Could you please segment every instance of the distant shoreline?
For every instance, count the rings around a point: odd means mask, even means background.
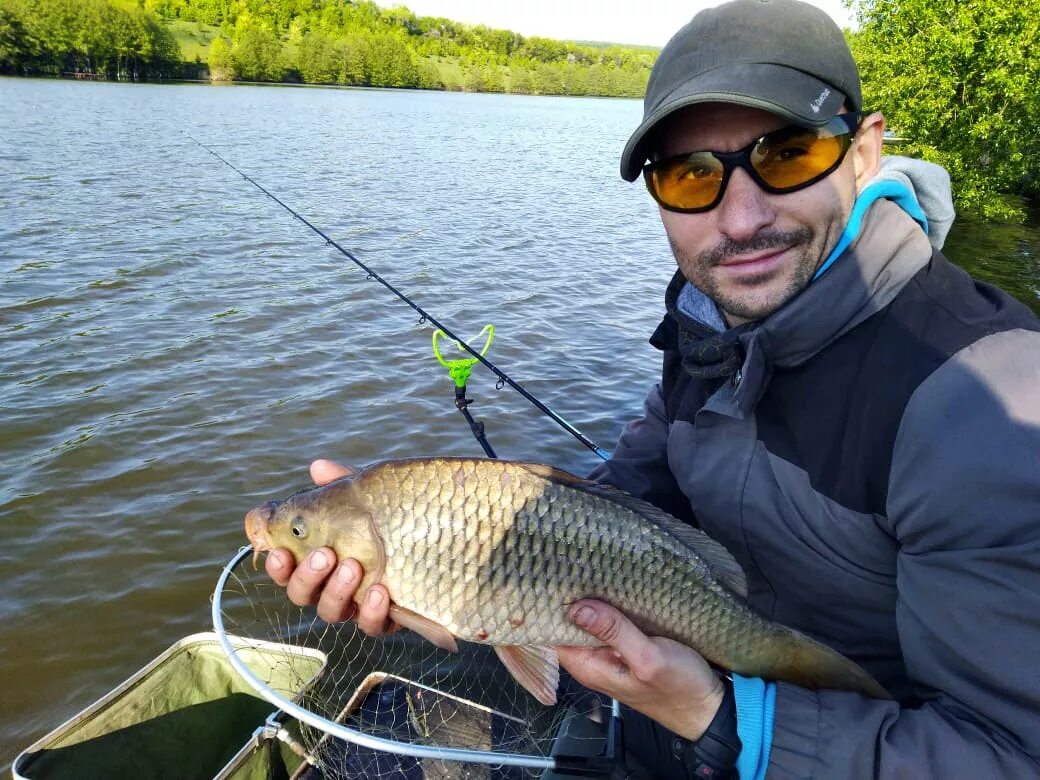
[[[80,74],[72,73],[53,74],[41,73],[26,74],[8,73],[0,73],[0,78],[27,79],[38,79],[52,81],[84,82],[135,85],[187,84],[217,87],[253,87],[257,86],[283,88],[315,88],[357,91],[438,93],[445,94],[498,95],[509,97],[572,98],[598,100],[642,100],[642,97],[601,95],[522,93],[496,91],[490,92],[456,89],[437,89],[414,87],[384,87],[345,85],[330,83],[322,83],[255,81],[215,81],[206,79],[169,78],[133,79],[111,79],[95,74],[84,73]]]
[[[371,2],[345,3],[335,0],[315,0],[284,14],[272,3],[247,11],[237,3],[227,8],[201,0],[163,0],[153,8],[111,0],[69,4],[67,0],[10,0],[11,6],[0,7],[0,73],[16,76],[45,76],[87,81],[180,82],[222,82],[417,89],[470,93],[616,97],[642,97],[657,52],[652,47],[560,41],[458,23],[442,18],[417,17],[403,6],[385,9]]]

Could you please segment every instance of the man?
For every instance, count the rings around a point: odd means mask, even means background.
[[[767,617],[798,629],[855,659],[892,692],[892,701],[745,678],[724,679],[690,648],[643,633],[611,606],[589,600],[573,605],[571,619],[607,644],[605,648],[560,648],[560,660],[576,680],[650,718],[631,717],[641,743],[665,747],[656,765],[664,776],[739,777],[1036,777],[1040,768],[1040,325],[1027,309],[991,286],[974,282],[929,245],[945,231],[920,208],[933,197],[934,171],[879,178],[883,117],[862,110],[858,72],[840,31],[823,13],[796,0],[739,0],[698,14],[662,51],[647,87],[644,120],[624,148],[620,172],[630,182],[643,170],[679,266],[666,295],[667,315],[651,341],[665,353],[662,380],[648,395],[644,417],[627,426],[612,457],[593,474],[698,525],[730,550],[746,570],[750,605]],[[290,556],[276,550],[267,569],[297,603],[314,603],[327,620],[346,619],[361,572],[353,560],[337,564],[329,550],[293,571]],[[374,586],[357,612],[358,625],[371,634],[387,629],[388,593]],[[319,483],[344,472],[321,460],[311,470]]]

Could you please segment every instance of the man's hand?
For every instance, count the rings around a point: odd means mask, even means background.
[[[697,740],[702,736],[723,702],[724,690],[722,681],[700,654],[680,643],[661,637],[648,637],[619,611],[607,604],[593,600],[581,600],[571,607],[571,618],[578,626],[605,643],[606,647],[557,647],[560,662],[580,684],[610,696],[647,716],[686,739]]]
[[[361,565],[351,557],[339,563],[332,548],[322,547],[312,552],[300,566],[295,566],[292,554],[285,548],[274,549],[268,554],[265,565],[266,572],[278,585],[286,587],[288,599],[299,606],[317,604],[317,615],[326,622],[333,623],[355,618],[360,630],[371,636],[379,635],[396,629],[396,625],[388,620],[390,600],[387,590],[381,585],[373,585],[364,596],[361,606],[355,605],[354,598],[363,574]],[[344,476],[354,473],[354,469],[326,460],[315,460],[310,467],[311,478],[319,486]]]

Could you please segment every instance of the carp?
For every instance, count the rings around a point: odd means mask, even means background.
[[[356,598],[374,583],[383,583],[392,598],[391,619],[444,649],[457,652],[457,639],[491,645],[515,679],[542,703],[555,704],[559,672],[554,646],[603,644],[568,620],[568,606],[585,597],[600,599],[620,609],[646,634],[670,638],[694,649],[715,666],[744,675],[789,682],[812,689],[840,689],[888,699],[886,691],[863,669],[831,648],[757,614],[745,602],[747,588],[743,569],[723,546],[699,530],[618,489],[585,480],[547,465],[476,458],[418,458],[382,462],[327,484],[253,509],[245,517],[245,530],[256,554],[279,547],[289,548],[299,564],[313,548],[330,546],[340,559],[355,557],[365,570]]]

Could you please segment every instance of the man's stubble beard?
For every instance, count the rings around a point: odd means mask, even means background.
[[[759,234],[749,241],[738,242],[725,239],[714,247],[699,254],[695,257],[687,253],[668,235],[669,242],[678,265],[687,279],[716,303],[723,312],[750,321],[764,319],[794,297],[808,285],[822,261],[822,257],[813,257],[815,253],[812,244],[813,233],[807,226],[795,230],[784,232],[773,231]],[[789,278],[786,286],[780,294],[763,301],[753,295],[729,294],[719,289],[710,271],[728,257],[771,249],[786,249],[794,247],[798,250],[793,276]]]

